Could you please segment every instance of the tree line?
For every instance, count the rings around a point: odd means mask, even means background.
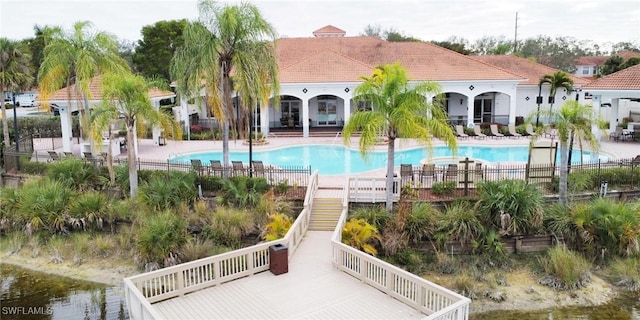
[[[610,45],[596,43],[590,40],[581,40],[566,36],[550,37],[543,34],[536,37],[519,40],[515,43],[504,36],[486,36],[473,42],[461,37],[453,36],[443,41],[428,41],[434,44],[465,55],[502,55],[513,54],[534,60],[539,63],[571,73],[575,71],[575,59],[582,56],[598,56],[609,55],[613,56],[601,67],[601,74],[606,75],[639,63],[640,58],[625,59],[614,54],[623,51],[635,51],[640,53],[640,44],[633,42],[620,42]],[[130,65],[131,69],[145,77],[159,77],[171,82],[169,64],[176,50],[184,44],[183,30],[189,24],[186,19],[177,20],[159,21],[151,25],[144,26],[141,31],[142,38],[136,42],[120,40],[118,44],[120,56]],[[44,56],[45,39],[52,27],[35,25],[33,37],[21,40],[22,50],[31,57],[33,84],[37,84],[37,72]],[[380,25],[368,25],[359,36],[374,36],[391,42],[426,41],[403,33],[394,28],[383,29]]]

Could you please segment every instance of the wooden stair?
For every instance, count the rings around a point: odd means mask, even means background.
[[[342,211],[342,198],[340,194],[343,190],[331,190],[327,191],[320,189],[316,194],[311,211],[309,230],[316,231],[334,231],[338,220]]]

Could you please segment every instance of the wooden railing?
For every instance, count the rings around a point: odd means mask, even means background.
[[[311,174],[302,211],[287,233],[284,238],[277,240],[260,244],[226,253],[134,276],[124,279],[127,305],[129,309],[129,317],[134,320],[147,319],[165,319],[153,308],[152,303],[184,295],[199,290],[265,271],[269,269],[269,247],[276,244],[286,245],[288,250],[288,256],[291,257],[301,242],[309,224],[311,208],[313,204],[314,195],[318,187],[318,171]]]
[[[350,202],[382,202],[386,201],[386,178],[364,177],[349,177],[346,184],[348,187],[347,192]],[[393,202],[398,201],[400,194],[400,188],[401,178],[394,178],[393,185],[392,196]]]
[[[340,218],[332,236],[333,255],[332,260],[335,267],[413,308],[427,315],[426,319],[436,319],[440,320],[449,319],[464,320],[468,319],[470,299],[426,280],[342,243],[342,230],[345,224],[348,213],[348,203],[352,197],[345,192],[343,199],[343,208]],[[350,186],[349,180],[346,185]]]

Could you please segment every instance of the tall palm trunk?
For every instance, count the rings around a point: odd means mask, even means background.
[[[4,148],[8,148],[10,145],[10,139],[9,134],[8,123],[4,98],[5,91],[3,89],[1,85],[0,86],[0,96],[2,96],[2,101],[0,101],[1,107],[2,122],[3,132],[3,139],[5,146]]]
[[[136,197],[137,193],[138,183],[138,179],[137,164],[136,162],[137,156],[134,144],[135,144],[135,137],[134,133],[135,127],[135,122],[127,125],[127,135],[128,161],[130,192],[130,196],[132,199]]]
[[[232,122],[229,122],[233,115],[231,104],[231,80],[227,68],[231,66],[226,61],[222,61],[220,70],[222,73],[222,83],[223,105],[224,119],[221,124],[223,126],[222,130],[223,136],[223,162],[225,167],[227,168],[230,166],[229,155],[229,127]],[[226,179],[230,176],[228,170],[223,170],[223,179]]]
[[[394,173],[394,157],[395,141],[395,137],[389,137],[387,159],[387,173],[386,178],[387,176],[386,185],[386,209],[389,213],[393,208],[393,195]]]
[[[570,173],[571,165],[572,161],[572,157],[574,141],[575,135],[573,131],[572,131],[570,135],[570,139],[568,149],[568,158],[567,162],[568,168],[568,173]]]
[[[559,202],[562,206],[567,204],[567,192],[568,170],[567,160],[568,158],[568,148],[567,143],[564,139],[560,139],[560,164],[559,187]]]

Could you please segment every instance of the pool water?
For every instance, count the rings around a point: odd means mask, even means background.
[[[361,156],[359,150],[348,148],[344,146],[316,145],[305,145],[253,152],[253,161],[258,160],[266,164],[282,167],[297,166],[311,166],[312,170],[318,170],[320,174],[328,175],[361,173],[386,167],[387,150],[373,151],[369,152],[365,157]],[[529,150],[527,146],[492,147],[482,146],[459,146],[455,157],[480,159],[486,162],[527,162]],[[429,156],[425,148],[414,148],[395,152],[395,165],[405,164],[420,165],[422,160]],[[192,159],[199,159],[204,164],[209,164],[209,160],[222,160],[222,151],[215,152],[197,153],[184,155],[170,159],[171,162],[188,162]],[[445,146],[433,147],[431,157],[435,158],[442,157],[453,157],[452,152]],[[247,164],[249,160],[249,153],[244,152],[230,152],[230,161],[241,161]],[[596,161],[600,158],[607,158],[585,150],[581,159],[586,162]],[[579,163],[581,158],[580,151],[574,149],[572,162]]]

